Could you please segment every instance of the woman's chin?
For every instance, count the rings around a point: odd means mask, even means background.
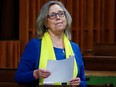
[[[55,30],[60,31],[64,31],[64,28],[58,28]]]
[[[63,30],[66,29],[62,26],[57,26],[56,29],[59,30]]]

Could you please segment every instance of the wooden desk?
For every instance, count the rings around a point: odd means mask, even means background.
[[[16,69],[12,68],[0,68],[0,87],[28,87],[24,85],[20,85],[15,82],[14,77]]]
[[[85,64],[85,70],[91,70],[104,71],[116,71],[116,56],[83,56],[84,66]]]
[[[110,84],[116,86],[116,57],[114,56],[83,56],[83,59],[85,67],[85,74],[87,78],[89,78],[88,82],[87,80],[88,87],[97,87],[97,84],[98,85],[101,85],[101,86],[102,87],[112,87],[110,86],[103,86],[103,85],[108,84]],[[100,87],[100,86],[98,86],[98,87]]]
[[[116,78],[116,71],[97,71],[89,70],[85,70],[85,75],[88,76],[115,76]]]

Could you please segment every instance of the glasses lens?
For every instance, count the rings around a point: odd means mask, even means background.
[[[55,19],[57,15],[60,17],[64,17],[65,13],[64,11],[61,11],[57,13],[52,13],[48,15],[48,18]]]
[[[64,15],[64,11],[60,11],[59,13],[58,11],[58,15],[59,17],[63,17]]]
[[[48,17],[52,19],[56,17],[56,13],[52,13],[47,16],[50,16]]]

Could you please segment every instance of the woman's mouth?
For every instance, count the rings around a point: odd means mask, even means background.
[[[62,22],[58,22],[60,23],[56,23],[55,25],[59,25],[59,26],[63,24]]]

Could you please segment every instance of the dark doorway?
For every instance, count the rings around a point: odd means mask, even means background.
[[[0,18],[0,40],[18,40],[19,38],[19,0],[0,0],[0,13],[1,11]]]

